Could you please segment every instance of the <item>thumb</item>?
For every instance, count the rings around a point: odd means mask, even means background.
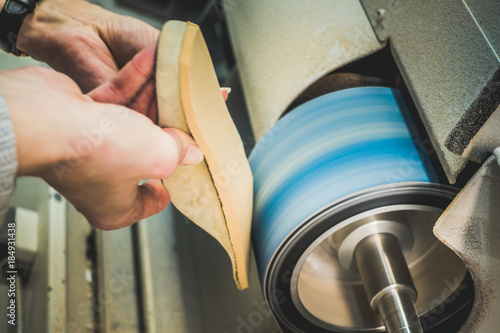
[[[152,138],[156,143],[155,148],[146,153],[151,157],[141,160],[142,167],[149,171],[143,174],[147,179],[162,179],[167,178],[173,174],[178,165],[191,165],[201,163],[204,157],[202,152],[196,145],[195,141],[186,133],[180,129],[167,128],[159,129],[159,135]]]
[[[176,141],[179,147],[179,165],[192,165],[201,163],[204,159],[204,155],[191,136],[181,130],[173,128],[163,128],[163,131],[167,133],[173,137]]]

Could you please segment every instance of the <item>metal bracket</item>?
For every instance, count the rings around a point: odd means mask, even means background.
[[[500,2],[496,0],[468,0],[458,1],[450,0],[434,1],[360,0],[379,40],[384,41],[389,39],[394,57],[409,90],[450,182],[454,183],[456,178],[467,162],[466,148],[498,106],[500,101],[500,31],[498,27],[498,13],[500,13]]]
[[[500,147],[496,147],[498,148],[494,149],[493,153],[497,160],[497,162],[499,165],[500,167]]]

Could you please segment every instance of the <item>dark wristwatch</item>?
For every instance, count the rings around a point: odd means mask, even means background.
[[[16,48],[16,45],[20,28],[26,16],[33,12],[36,4],[40,0],[6,0],[3,8],[0,13],[0,48],[7,52],[18,56],[24,54]]]

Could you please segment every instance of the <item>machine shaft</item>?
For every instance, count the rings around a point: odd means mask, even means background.
[[[365,290],[372,309],[380,315],[388,333],[423,333],[414,304],[417,297],[416,290],[398,239],[390,234],[380,233],[365,237],[356,247],[354,253],[355,261],[363,282]]]

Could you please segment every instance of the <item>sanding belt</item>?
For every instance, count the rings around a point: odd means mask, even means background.
[[[180,129],[190,134],[204,154],[205,159],[201,164],[188,166],[179,166],[173,175],[162,181],[170,194],[171,201],[179,211],[215,238],[224,248],[230,257],[233,269],[233,275],[238,289],[245,289],[248,285],[250,249],[250,236],[253,193],[253,178],[240,137],[225,104],[208,49],[198,26],[189,22],[169,21],[163,26],[159,39],[156,63],[156,84],[160,126]]]

